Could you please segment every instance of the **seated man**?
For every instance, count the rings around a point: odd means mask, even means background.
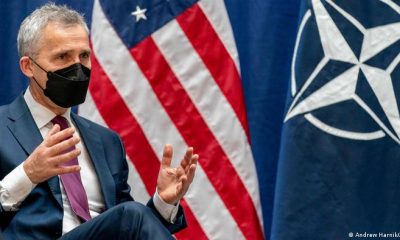
[[[86,96],[91,68],[88,29],[81,15],[75,11],[63,6],[48,4],[36,10],[22,22],[18,35],[18,49],[20,57],[20,68],[29,80],[29,88],[9,105],[0,107],[0,226],[6,239],[120,239],[173,239],[171,234],[187,226],[179,201],[186,192],[193,179],[198,157],[190,147],[177,168],[171,168],[172,146],[165,146],[155,194],[146,206],[133,201],[127,181],[128,171],[123,144],[117,134],[71,112],[70,107],[82,103]]]

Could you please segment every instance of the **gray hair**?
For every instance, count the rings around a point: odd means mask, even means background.
[[[44,28],[51,22],[61,23],[60,24],[65,27],[68,27],[76,25],[80,25],[84,27],[87,32],[89,32],[87,25],[84,19],[83,15],[74,10],[71,9],[65,5],[60,6],[53,3],[47,3],[33,12],[27,17],[23,21],[19,29],[17,40],[18,48],[18,52],[20,57],[25,56],[32,56],[36,55],[38,50],[37,47],[38,42],[43,33]]]

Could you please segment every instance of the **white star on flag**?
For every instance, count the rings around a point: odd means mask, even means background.
[[[136,17],[136,22],[140,21],[142,19],[147,20],[147,18],[145,14],[145,11],[146,13],[147,9],[140,9],[140,7],[138,6],[136,6],[136,11],[132,12],[132,15]]]

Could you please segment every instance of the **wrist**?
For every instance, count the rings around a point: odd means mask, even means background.
[[[26,175],[33,184],[36,184],[40,182],[34,177],[34,173],[30,166],[30,164],[29,160],[26,160],[23,164],[23,169]]]
[[[168,197],[168,195],[163,193],[158,190],[157,189],[156,193],[160,199],[161,200],[165,203],[171,205],[176,205],[179,201],[179,199],[173,199],[175,198]]]

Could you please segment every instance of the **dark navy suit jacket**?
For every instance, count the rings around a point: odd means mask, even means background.
[[[103,194],[106,210],[120,203],[133,200],[130,194],[130,187],[127,183],[128,171],[124,148],[120,138],[116,133],[75,114],[71,112],[71,117],[81,136],[83,142],[86,147],[95,168]],[[61,236],[63,215],[62,199],[58,177],[54,177],[46,181],[38,184],[22,203],[17,212],[7,212],[0,206],[0,223],[5,239],[54,239]],[[25,160],[43,140],[23,97],[20,96],[10,104],[0,107],[0,179],[3,179],[11,171]],[[152,200],[147,204],[170,231],[175,232],[185,227],[186,224],[182,208],[178,211],[177,219],[173,225],[163,220],[155,209]]]

